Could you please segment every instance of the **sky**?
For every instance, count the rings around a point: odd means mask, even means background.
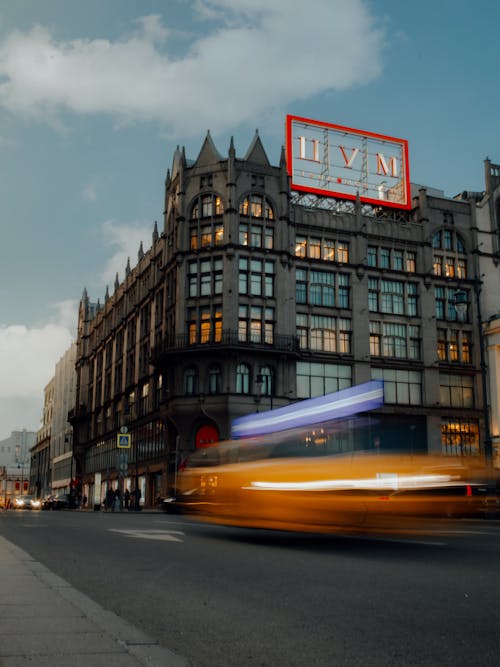
[[[196,159],[208,129],[220,153],[226,155],[233,135],[237,157],[244,157],[257,128],[270,162],[278,165],[287,113],[409,140],[410,181],[443,190],[450,198],[464,190],[484,190],[484,158],[500,164],[499,101],[500,93],[497,45],[500,4],[489,0],[421,0],[417,3],[391,0],[99,0],[0,0],[0,440],[19,429],[38,430],[42,415],[44,388],[54,374],[55,366],[76,336],[78,302],[85,286],[92,301],[103,300],[108,285],[112,294],[116,272],[122,281],[128,256],[134,267],[141,240],[147,251],[156,220],[161,232],[165,177],[177,145],[185,147],[188,159]]]

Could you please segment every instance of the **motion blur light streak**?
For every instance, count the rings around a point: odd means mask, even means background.
[[[405,489],[420,489],[464,485],[457,481],[453,482],[452,479],[459,480],[458,476],[453,478],[448,475],[438,475],[404,476],[393,475],[386,477],[379,477],[368,479],[324,480],[319,480],[307,482],[269,482],[259,481],[251,482],[250,486],[243,487],[243,489],[250,490],[303,491],[347,490],[352,489],[390,489],[394,490]]]
[[[485,469],[479,460],[423,454],[404,454],[356,451],[330,455],[321,454],[322,448],[302,446],[303,455],[286,456],[282,441],[274,447],[269,443],[255,446],[251,438],[213,447],[202,455],[194,455],[187,467],[179,476],[179,487],[175,503],[178,510],[196,515],[199,519],[223,525],[309,532],[371,532],[407,534],[415,530],[435,533],[437,520],[445,529],[455,517],[478,517],[484,510],[484,489]],[[276,440],[276,435],[261,436],[258,440]],[[297,447],[290,441],[290,449],[297,452]],[[296,433],[287,438],[299,437]]]
[[[298,402],[288,406],[267,412],[254,414],[239,418],[233,421],[232,430],[233,437],[251,437],[320,423],[344,418],[382,406],[384,401],[383,381],[375,380],[323,396]]]

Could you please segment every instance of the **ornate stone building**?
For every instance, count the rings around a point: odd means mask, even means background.
[[[189,452],[230,436],[232,419],[257,410],[266,410],[375,379],[384,379],[385,406],[373,416],[370,428],[355,428],[331,444],[332,452],[351,447],[407,448],[454,454],[480,454],[484,428],[480,352],[475,323],[477,314],[474,286],[478,268],[478,238],[475,219],[476,199],[447,197],[424,187],[415,192],[410,212],[398,211],[291,192],[284,151],[277,167],[270,164],[258,134],[243,158],[237,158],[232,139],[226,156],[220,155],[208,133],[196,161],[187,161],[184,151],[177,149],[165,184],[164,223],[160,233],[155,222],[150,249],[140,247],[136,266],[127,265],[125,279],[120,283],[117,276],[112,296],[107,291],[103,304],[91,303],[85,291],[80,306],[76,362],[77,376],[76,406],[69,417],[74,429],[75,457],[87,496],[98,502],[107,486],[116,486],[120,472],[128,489],[139,487],[146,506],[175,485],[175,471]],[[469,305],[464,321],[459,321],[455,304],[457,292],[465,293]],[[130,433],[131,450],[116,448],[119,429]]]

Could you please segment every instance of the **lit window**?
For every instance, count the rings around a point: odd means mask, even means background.
[[[340,263],[349,263],[349,244],[346,242],[339,242],[337,245],[337,261]]]
[[[331,240],[325,240],[323,243],[322,256],[323,260],[328,261],[334,261],[335,257],[335,243]]]
[[[302,257],[306,257],[307,247],[307,239],[304,237],[297,236],[296,239],[296,245],[295,252],[296,256]]]
[[[407,252],[406,255],[406,270],[408,273],[412,273],[416,272],[416,254],[413,252]]]
[[[311,238],[309,241],[309,257],[313,258],[314,259],[320,259],[321,255],[321,243],[320,239],[315,238]]]
[[[480,451],[479,444],[479,428],[477,420],[470,420],[457,418],[453,419],[442,419],[441,426],[441,433],[442,451],[444,455],[464,456],[479,455]]]

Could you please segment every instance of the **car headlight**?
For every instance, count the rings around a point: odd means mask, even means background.
[[[33,500],[32,502],[32,506],[36,508],[38,508],[42,505],[41,504],[40,500]]]
[[[24,505],[24,501],[20,499],[16,499],[15,502],[16,505],[20,507],[22,507]]]

